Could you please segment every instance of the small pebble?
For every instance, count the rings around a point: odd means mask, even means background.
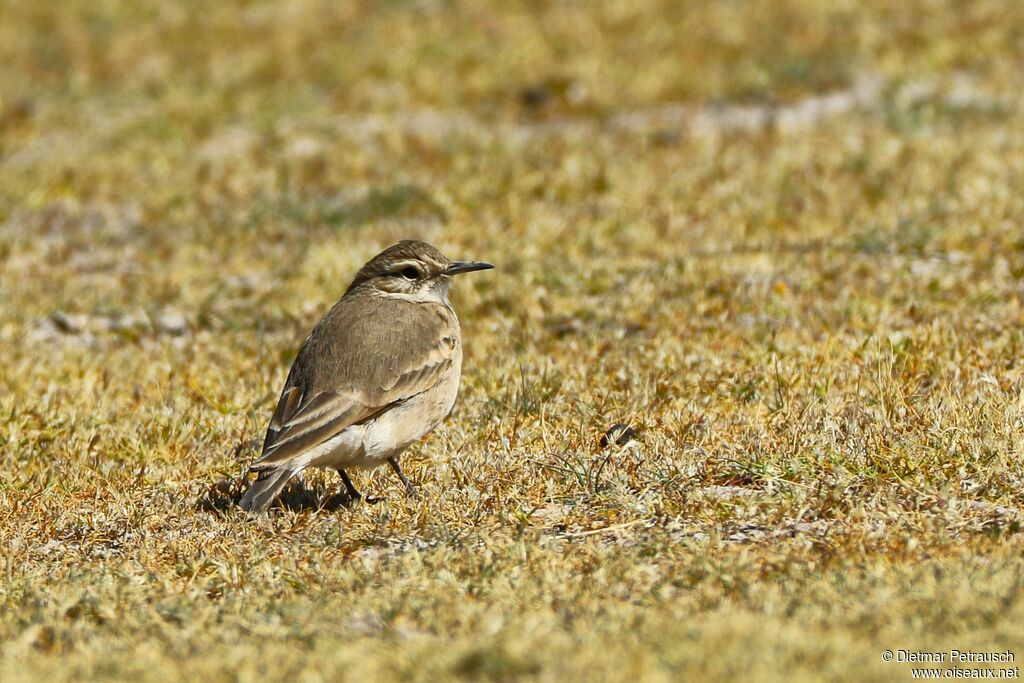
[[[630,426],[622,423],[616,423],[610,427],[600,439],[600,446],[605,449],[610,445],[617,445],[621,446],[626,444],[633,440],[636,436],[636,430]]]

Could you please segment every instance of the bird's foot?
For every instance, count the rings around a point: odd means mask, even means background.
[[[419,498],[419,494],[417,489],[408,479],[400,467],[396,458],[389,458],[388,463],[400,479],[405,488],[407,495],[413,498]]]

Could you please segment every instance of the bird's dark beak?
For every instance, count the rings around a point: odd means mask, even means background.
[[[468,261],[455,261],[444,271],[446,275],[452,275],[476,271],[492,269],[495,267],[492,264],[484,262]]]

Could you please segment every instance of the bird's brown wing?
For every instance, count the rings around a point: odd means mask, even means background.
[[[402,302],[387,302],[374,318],[344,315],[344,298],[315,329],[297,357],[268,429],[262,453],[250,469],[257,471],[275,468],[302,455],[352,425],[361,423],[434,386],[454,361],[456,352],[457,322],[450,311]],[[384,318],[388,325],[379,325],[381,312],[391,315]],[[337,325],[339,315],[346,324]]]

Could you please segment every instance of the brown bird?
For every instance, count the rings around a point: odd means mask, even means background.
[[[267,431],[262,453],[249,470],[259,475],[240,500],[240,507],[253,512],[265,510],[275,500],[291,477],[311,466],[337,469],[351,498],[360,498],[346,471],[353,468],[373,468],[387,462],[412,495],[415,491],[399,466],[398,456],[406,447],[430,433],[452,410],[458,392],[462,360],[462,346],[459,322],[447,296],[453,275],[493,268],[490,263],[450,260],[429,244],[408,239],[388,248],[363,265],[345,293],[310,333],[295,359]]]

